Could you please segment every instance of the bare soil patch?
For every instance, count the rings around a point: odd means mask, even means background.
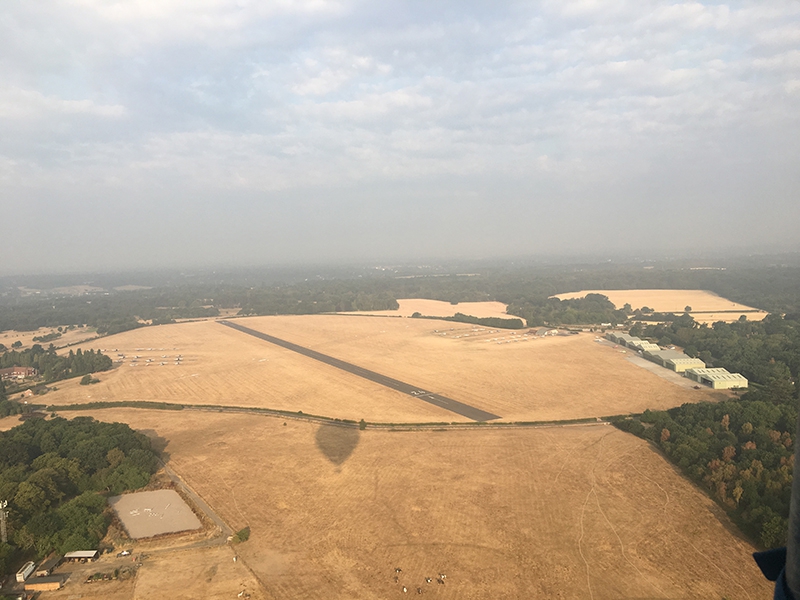
[[[318,425],[239,415],[179,414],[120,409],[95,412],[102,420],[120,420],[168,439],[169,464],[235,528],[251,526],[251,540],[235,547],[243,562],[273,598],[403,598],[401,586],[439,598],[766,598],[772,593],[750,557],[753,547],[734,535],[724,514],[643,441],[607,426],[531,429],[393,433],[368,430],[342,440],[348,449],[333,454],[320,448]],[[166,562],[156,559],[142,568],[135,597],[186,597],[183,587],[201,583],[205,558],[183,560],[178,552]],[[327,431],[325,445],[336,446],[335,432]],[[435,583],[439,573],[447,576],[444,584]]]
[[[755,308],[731,301],[712,292],[704,290],[642,289],[632,290],[586,290],[555,295],[561,299],[581,298],[591,293],[605,295],[618,308],[622,308],[626,302],[634,309],[648,307],[658,312],[683,313],[686,306],[690,306],[692,315],[698,322],[731,321],[737,320],[744,313],[748,320],[762,320],[768,313]]]
[[[146,538],[169,533],[196,530],[201,528],[201,523],[177,492],[165,489],[159,490],[131,493],[118,496],[110,497],[108,501],[130,536],[135,539]]]

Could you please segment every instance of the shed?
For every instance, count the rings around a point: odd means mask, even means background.
[[[41,563],[34,573],[34,577],[46,577],[50,575],[53,569],[59,565],[61,561],[61,555],[52,555]]]
[[[68,561],[83,561],[81,560],[91,561],[96,560],[98,556],[98,550],[85,550],[83,551],[74,551],[65,553],[64,559]]]
[[[51,591],[60,589],[64,584],[64,576],[45,576],[43,577],[35,577],[28,580],[25,584],[25,591]]]

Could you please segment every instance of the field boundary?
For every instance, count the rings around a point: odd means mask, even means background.
[[[201,412],[243,414],[254,414],[267,417],[288,419],[349,428],[357,428],[387,431],[437,430],[533,428],[599,425],[609,425],[616,419],[638,415],[632,414],[557,420],[532,421],[482,422],[377,422],[358,421],[304,413],[300,411],[295,412],[269,408],[213,405],[195,405],[145,401],[121,401],[117,402],[97,402],[48,406],[47,411],[53,413],[75,411],[121,408],[145,410],[164,410],[173,411],[188,410]]]

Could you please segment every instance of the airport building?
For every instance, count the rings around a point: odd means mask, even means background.
[[[685,371],[685,376],[697,382],[708,386],[714,389],[725,389],[748,388],[748,380],[739,373],[731,373],[723,368],[691,368]]]
[[[673,359],[678,359],[689,358],[682,352],[669,349],[661,349],[657,350],[645,351],[644,357],[662,366],[666,367],[666,361]]]
[[[665,361],[664,366],[676,372],[681,373],[693,368],[705,368],[706,366],[704,362],[698,358],[692,358],[684,355],[684,357],[678,358],[670,358]]]

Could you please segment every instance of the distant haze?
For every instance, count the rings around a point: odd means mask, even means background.
[[[480,258],[567,253],[677,251],[736,249],[797,250],[800,223],[800,2],[676,3],[628,0],[529,3],[290,1],[82,0],[66,3],[9,0],[0,19],[0,211],[2,215],[3,272],[194,265],[412,259],[419,257]]]

